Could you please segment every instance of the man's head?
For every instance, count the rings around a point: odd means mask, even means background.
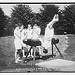
[[[34,24],[33,29],[36,29],[38,27],[37,24]]]
[[[20,28],[22,30],[24,27],[22,24]]]
[[[15,24],[15,29],[18,30],[19,30],[19,25],[17,24]]]
[[[32,28],[31,24],[28,24],[28,29],[31,29]]]

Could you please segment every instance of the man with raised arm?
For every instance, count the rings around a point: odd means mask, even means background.
[[[51,22],[48,23],[45,29],[45,32],[44,41],[42,41],[42,46],[46,49],[48,49],[51,45],[51,39],[53,38],[54,32],[53,24],[57,22],[58,20],[59,22],[59,18],[58,14],[55,14]]]

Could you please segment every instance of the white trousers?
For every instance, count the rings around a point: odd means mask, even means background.
[[[20,39],[16,39],[14,40],[15,50],[15,61],[18,61],[19,60],[19,56],[17,54],[18,50],[17,52],[18,49],[22,49],[22,44]]]

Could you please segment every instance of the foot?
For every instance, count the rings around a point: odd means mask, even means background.
[[[32,58],[35,56],[31,55]]]
[[[22,59],[17,60],[20,61],[22,61]]]
[[[48,53],[48,50],[44,48],[43,52],[46,53]]]
[[[16,60],[15,58],[15,63],[18,63],[20,57],[19,56]]]
[[[40,55],[40,58],[42,58],[42,55]]]
[[[26,60],[25,63],[27,62]]]
[[[27,57],[25,55],[22,57]]]
[[[17,59],[15,62],[16,63],[18,63]]]
[[[18,61],[22,61],[22,58],[19,57]]]
[[[27,56],[30,57],[30,55]]]

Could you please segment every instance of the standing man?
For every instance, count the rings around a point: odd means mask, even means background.
[[[21,33],[21,39],[22,47],[23,57],[27,57],[25,55],[25,50],[27,46],[24,42],[23,44],[23,40],[27,40],[26,31],[27,29],[24,28]]]
[[[15,47],[15,63],[18,63],[19,59],[21,59],[22,57],[22,48],[21,37],[21,33],[23,29],[23,26],[17,26],[14,31],[14,35],[15,39],[14,41]],[[18,57],[19,54],[19,58]]]
[[[33,27],[33,34],[32,39],[36,41],[36,40],[40,41],[39,38],[40,40],[39,36],[40,38],[41,28],[39,26],[38,27],[36,23]],[[41,56],[42,51],[41,53],[41,47],[39,46],[36,47],[39,49],[39,53]]]
[[[33,34],[32,36],[32,34],[33,30],[31,24],[28,24],[28,27],[26,31],[26,39],[29,40],[27,39],[32,39]],[[32,49],[31,52],[28,56],[29,58],[29,56],[33,57],[33,53],[32,55],[33,51]],[[30,47],[28,44],[28,49],[29,51]]]

